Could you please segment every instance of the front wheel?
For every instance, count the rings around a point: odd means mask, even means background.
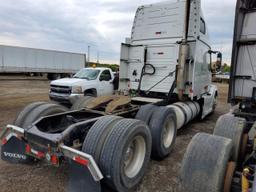
[[[217,94],[215,94],[213,102],[212,111],[213,112],[214,112],[217,106],[218,102],[218,98]]]

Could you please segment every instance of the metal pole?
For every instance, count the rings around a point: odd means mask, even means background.
[[[84,54],[84,67],[87,67],[87,63],[88,65],[87,61],[86,54]]]
[[[90,46],[88,46],[88,60],[87,60],[89,64],[90,60]]]
[[[99,65],[99,51],[97,51],[97,62]]]

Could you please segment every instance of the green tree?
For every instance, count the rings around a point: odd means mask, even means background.
[[[223,65],[222,72],[230,72],[230,66],[225,63]]]

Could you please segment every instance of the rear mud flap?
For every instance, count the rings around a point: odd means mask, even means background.
[[[69,178],[67,192],[86,192],[84,191],[93,192],[101,192],[101,185],[100,181],[96,182],[91,175],[91,174],[89,170],[86,166],[81,165],[73,161],[74,160],[69,160]]]
[[[22,140],[14,136],[12,136],[5,144],[1,146],[1,158],[4,162],[5,161],[12,163],[22,163],[26,164],[34,160],[33,159],[33,158],[26,155],[25,151],[26,143]]]

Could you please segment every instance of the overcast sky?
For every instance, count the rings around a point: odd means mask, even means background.
[[[129,37],[136,8],[141,5],[157,2],[161,2],[158,0],[53,0],[12,0],[4,1],[2,0],[0,4],[0,44],[59,50],[86,53],[88,44],[91,46],[91,60],[96,61],[97,56],[97,52],[99,52],[101,62],[110,62],[119,63],[119,59],[120,43],[124,41],[125,37]],[[213,49],[218,49],[224,52],[224,61],[229,63],[231,54],[232,46],[233,22],[234,18],[235,0],[202,0],[202,6],[210,34]]]

